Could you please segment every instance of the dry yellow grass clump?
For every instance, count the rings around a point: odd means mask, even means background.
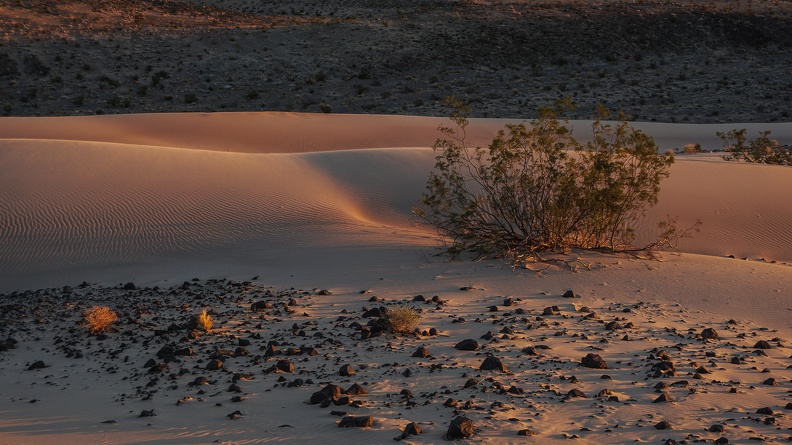
[[[207,332],[211,330],[213,326],[213,321],[211,316],[207,312],[204,308],[201,313],[196,316],[194,320],[194,328],[200,330],[207,331]]]
[[[413,308],[406,306],[393,307],[388,309],[384,316],[389,330],[393,333],[410,333],[415,329],[421,319],[421,315]]]
[[[119,320],[117,315],[111,308],[104,306],[93,306],[85,311],[83,314],[83,326],[89,330],[93,334],[97,334],[108,330],[112,324]]]

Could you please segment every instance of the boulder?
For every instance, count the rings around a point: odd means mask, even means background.
[[[480,366],[479,369],[483,371],[490,370],[497,370],[503,372],[507,372],[508,370],[504,364],[503,364],[499,358],[492,356],[487,356]]]
[[[590,353],[581,359],[581,364],[585,367],[595,369],[608,369],[608,366],[604,359],[603,359],[597,354]]]
[[[473,420],[463,416],[460,416],[453,419],[447,431],[446,436],[447,440],[465,439],[473,436],[475,431],[475,425]]]
[[[338,425],[340,427],[355,427],[362,428],[367,427],[369,428],[373,426],[373,416],[347,416],[342,418]]]
[[[706,340],[714,340],[719,338],[719,336],[717,332],[712,328],[705,328],[701,333],[701,337]]]
[[[455,345],[455,349],[459,350],[470,351],[474,351],[478,349],[479,345],[477,341],[473,339],[466,339],[459,342]]]

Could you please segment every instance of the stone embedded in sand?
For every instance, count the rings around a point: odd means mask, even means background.
[[[156,365],[156,361],[154,359],[150,359],[146,361],[146,363],[142,366],[145,368],[151,368],[151,367]]]
[[[579,298],[579,296],[572,290],[568,290],[561,296],[564,298]]]
[[[339,371],[339,375],[344,376],[351,376],[356,374],[356,372],[352,366],[348,364],[343,366],[342,366]]]
[[[463,386],[465,388],[467,388],[478,385],[479,383],[479,381],[474,378],[469,378]]]
[[[773,386],[779,385],[776,379],[774,378],[769,378],[764,381],[763,382],[764,385]]]
[[[769,407],[764,407],[756,410],[756,414],[771,415],[775,414],[774,413],[774,411]]]
[[[294,372],[294,367],[293,363],[289,360],[283,359],[284,360],[280,360],[274,365],[275,370],[279,372],[290,373]]]
[[[566,394],[567,399],[568,398],[587,398],[587,397],[584,392],[576,388],[571,390]]]
[[[153,409],[149,410],[142,410],[138,417],[141,418],[147,417],[151,417],[156,416],[156,414]]]
[[[28,368],[29,372],[31,370],[43,369],[47,366],[45,364],[42,360],[38,360],[31,364]]]
[[[772,349],[772,347],[769,342],[762,340],[760,341],[758,341],[754,346],[754,348],[759,349]]]
[[[169,365],[165,364],[155,364],[155,365],[149,368],[148,373],[151,374],[155,374],[164,372],[170,370]]]
[[[706,340],[714,340],[719,338],[719,336],[717,332],[712,328],[705,328],[701,333],[701,337]]]
[[[329,384],[320,390],[312,394],[310,401],[311,404],[318,404],[327,399],[333,400],[338,398],[342,393],[342,389],[337,385],[333,384]]]
[[[654,403],[673,402],[674,402],[673,398],[669,395],[665,393],[663,393],[652,402]]]
[[[450,398],[446,400],[443,405],[445,407],[450,407],[455,408],[458,406],[458,402],[454,399],[452,398]]]
[[[355,383],[349,387],[345,392],[346,394],[351,395],[364,395],[368,394],[368,391],[362,386],[356,383]]]
[[[522,349],[522,352],[526,354],[526,355],[535,356],[539,355],[539,354],[536,348],[531,346],[527,346]]]
[[[581,364],[585,367],[595,369],[608,369],[608,366],[604,359],[603,359],[597,354],[590,353],[581,359]]]
[[[418,435],[422,434],[422,431],[420,427],[417,423],[413,422],[412,422],[407,425],[403,431],[401,438],[403,439],[406,438],[410,435]]]
[[[133,283],[131,282],[127,282],[123,287],[124,290],[136,290],[136,285]]]
[[[730,443],[727,437],[722,437],[717,439],[713,442],[717,445],[727,445]]]
[[[477,341],[472,339],[466,339],[459,342],[455,345],[455,349],[459,350],[470,351],[474,351],[478,349],[479,345]]]
[[[227,390],[227,392],[240,393],[242,392],[242,388],[237,384],[236,383],[232,383]]]
[[[340,427],[359,427],[357,428],[372,427],[373,425],[373,416],[347,416],[342,418],[338,425]]]
[[[271,305],[266,301],[261,300],[263,301],[258,301],[251,304],[251,311],[253,312],[257,312],[266,310],[271,308]]]
[[[206,365],[206,369],[209,370],[218,370],[222,368],[223,368],[223,361],[222,361],[218,359],[213,359]]]
[[[497,370],[502,372],[506,372],[508,371],[506,367],[499,358],[492,356],[487,356],[480,366],[479,369],[483,371],[488,370]]]
[[[428,357],[432,356],[431,355],[426,347],[422,346],[421,345],[412,355],[412,357],[424,358]]]
[[[243,417],[241,412],[238,410],[232,413],[228,414],[227,417],[232,420],[235,420],[240,418]]]
[[[518,436],[535,436],[537,433],[534,431],[530,429],[521,429],[523,430],[519,430],[517,433]]]
[[[378,307],[380,308],[373,308],[365,311],[362,315],[362,317],[369,318],[379,318],[384,317],[385,313],[387,312],[387,308],[383,307]]]
[[[724,430],[724,426],[719,424],[714,424],[710,426],[708,430],[709,432],[718,433],[722,433]]]
[[[605,327],[606,330],[617,330],[622,329],[622,327],[618,322],[614,321],[607,323]]]
[[[671,424],[667,421],[661,421],[654,426],[655,429],[659,430],[663,430],[670,429],[672,428]]]
[[[475,425],[473,420],[463,416],[459,416],[452,420],[446,434],[446,440],[452,440],[469,438],[473,436],[475,431]]]

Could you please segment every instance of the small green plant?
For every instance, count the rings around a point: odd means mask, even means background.
[[[770,138],[771,131],[765,131],[759,132],[759,137],[749,141],[747,138],[747,129],[744,128],[739,130],[734,129],[728,132],[717,132],[716,134],[723,142],[724,148],[729,154],[722,157],[728,161],[741,161],[751,163],[760,163],[792,166],[792,146],[787,145],[783,146],[776,140]]]
[[[403,334],[412,332],[417,326],[422,316],[414,309],[408,306],[398,306],[400,307],[388,308],[388,309],[384,316],[387,328],[391,332],[397,334]]]
[[[98,334],[107,331],[118,319],[117,315],[111,308],[104,306],[94,306],[84,311],[82,319],[82,325],[92,334]]]

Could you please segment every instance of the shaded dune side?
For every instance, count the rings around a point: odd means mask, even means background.
[[[359,203],[351,200],[348,188],[339,186],[335,180],[300,157],[289,155],[245,155],[106,144],[42,141],[0,141],[0,274],[6,276],[19,272],[43,271],[67,267],[97,266],[170,256],[185,257],[212,255],[219,251],[233,255],[235,249],[261,249],[273,244],[297,247],[368,242],[364,228],[372,224],[360,218]],[[373,224],[372,234],[376,234],[380,224]]]
[[[432,151],[425,148],[377,149],[298,154],[244,154],[66,141],[0,140],[0,288],[15,288],[17,276],[68,270],[81,271],[146,264],[164,272],[198,262],[214,262],[231,274],[240,262],[262,264],[287,261],[301,261],[314,255],[316,249],[376,248],[399,246],[430,248],[437,243],[432,228],[415,225],[410,209],[418,200],[434,160]],[[682,229],[701,218],[703,231],[680,245],[681,252],[792,262],[792,231],[787,230],[792,211],[787,203],[792,184],[792,168],[728,163],[713,157],[682,157],[672,168],[671,177],[662,184],[660,202],[636,228],[640,241],[648,241],[656,231],[654,223],[667,215],[678,216]]]

